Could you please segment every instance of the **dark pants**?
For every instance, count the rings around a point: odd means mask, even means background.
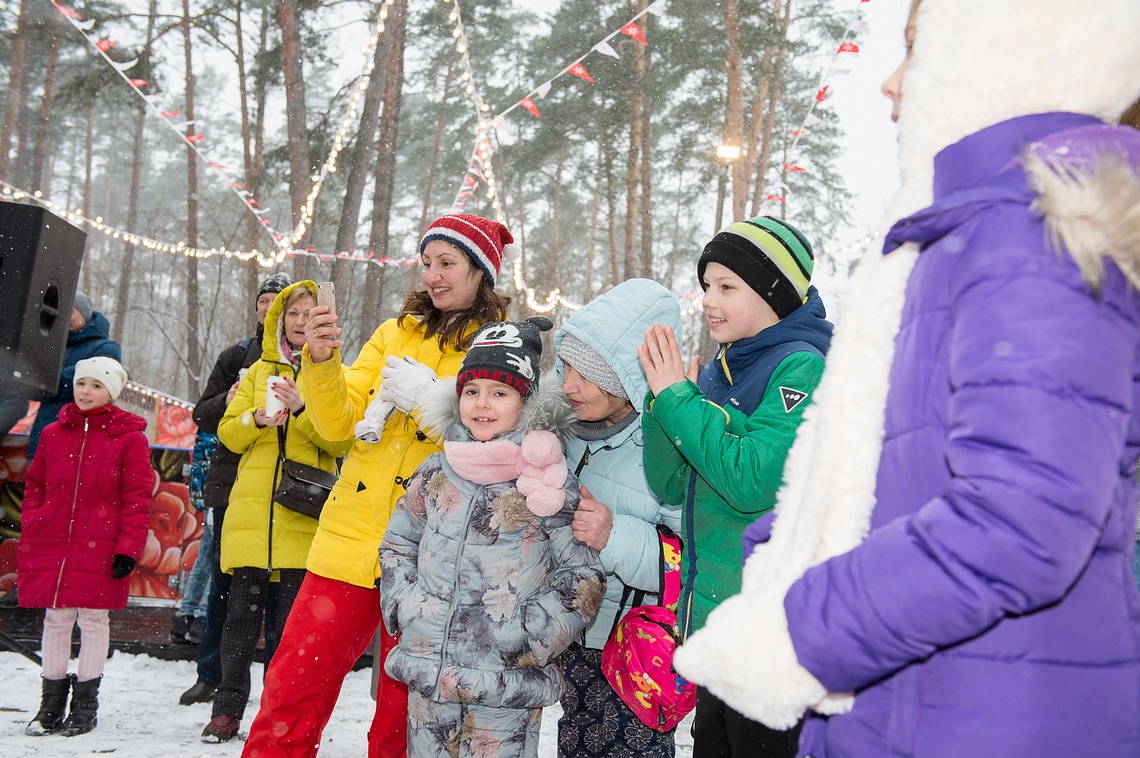
[[[212,577],[210,592],[207,601],[207,612],[204,629],[199,645],[197,663],[197,680],[216,688],[222,681],[221,647],[223,631],[227,616],[227,608],[232,576],[222,571],[220,565],[221,537],[226,506],[212,508],[215,539],[210,557]],[[267,625],[274,629],[276,625],[276,582],[270,586],[265,611]],[[264,660],[268,661],[274,650],[266,644]]]
[[[802,721],[788,731],[773,730],[758,722],[749,719],[731,708],[704,688],[698,687],[696,708],[692,727],[693,745],[693,758],[795,758]]]
[[[636,756],[640,758],[674,758],[674,730],[662,733],[645,726],[615,692],[603,674],[601,666],[602,651],[586,648],[574,643],[562,655],[559,662],[563,669],[566,685],[561,701],[563,714],[558,723],[558,758],[605,758],[611,756]]]
[[[277,605],[274,617],[269,616],[266,601],[271,585],[268,572],[262,568],[242,567],[233,571],[226,619],[221,640],[221,658],[222,676],[214,700],[213,715],[225,714],[241,720],[250,694],[250,668],[264,622],[266,645],[265,661],[267,666],[278,643],[290,608],[299,590],[306,573],[304,569],[280,569],[280,580],[277,584]]]

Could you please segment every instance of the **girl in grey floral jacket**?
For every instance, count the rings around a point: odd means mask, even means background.
[[[559,391],[538,393],[539,329],[550,321],[534,319],[528,322],[487,325],[477,334],[452,391],[443,381],[430,391],[418,410],[422,427],[444,438],[443,452],[431,455],[415,473],[389,522],[381,548],[381,600],[384,623],[401,640],[384,663],[388,674],[409,685],[408,756],[536,756],[541,708],[559,700],[564,682],[556,661],[596,613],[606,582],[597,552],[574,538],[571,524],[579,498],[579,483],[569,472],[556,431],[573,422],[573,412]]]

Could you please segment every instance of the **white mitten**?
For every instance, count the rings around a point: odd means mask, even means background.
[[[381,375],[384,379],[379,396],[392,402],[397,409],[408,414],[418,406],[427,390],[439,379],[434,371],[408,356],[387,356],[386,367],[381,370]]]
[[[377,443],[381,440],[385,423],[395,407],[391,401],[379,395],[370,403],[365,412],[363,419],[354,426],[354,433],[357,438],[366,442]]]
[[[831,715],[848,712],[853,704],[853,696],[845,693],[832,694],[798,661],[789,632],[783,601],[786,590],[769,587],[761,591],[735,595],[719,605],[709,616],[705,625],[676,650],[673,664],[682,676],[704,687],[737,711],[774,729],[786,730],[794,726],[810,707]]]

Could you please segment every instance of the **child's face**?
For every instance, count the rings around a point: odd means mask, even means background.
[[[517,390],[503,383],[488,379],[472,379],[463,385],[460,395],[459,409],[461,422],[478,441],[489,441],[497,435],[511,431],[517,424],[523,404],[523,398]]]
[[[83,377],[74,381],[73,392],[74,401],[81,410],[89,410],[111,404],[112,400],[110,392],[101,382],[89,377]]]
[[[705,269],[703,283],[706,287],[703,299],[703,310],[709,323],[710,335],[715,342],[725,344],[752,337],[764,329],[778,322],[779,318],[765,300],[736,274],[720,263],[710,262]]]

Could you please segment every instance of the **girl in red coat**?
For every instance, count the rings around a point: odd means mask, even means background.
[[[40,710],[24,732],[34,736],[55,733],[72,736],[90,731],[96,724],[97,694],[109,645],[109,609],[124,609],[128,595],[128,577],[142,553],[147,538],[149,510],[156,478],[150,466],[145,419],[113,406],[128,377],[119,362],[105,356],[80,360],[75,367],[73,401],[62,408],[57,421],[46,428],[26,480],[18,561],[19,602],[24,607],[45,608],[41,652],[43,660],[43,692]],[[77,622],[82,632],[77,674],[67,675],[73,625]],[[69,687],[73,689],[70,713],[63,718]]]

